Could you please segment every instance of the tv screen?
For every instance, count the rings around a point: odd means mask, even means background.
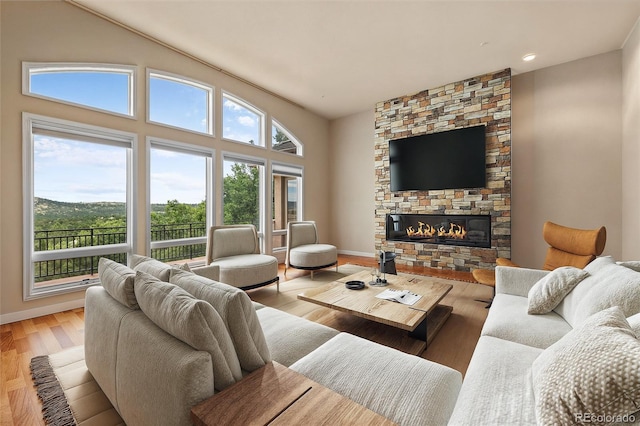
[[[389,140],[390,179],[391,191],[451,189],[478,188],[486,186],[486,158],[485,125],[477,126],[393,140]]]

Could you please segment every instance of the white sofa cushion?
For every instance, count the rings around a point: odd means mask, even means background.
[[[131,261],[131,265],[134,271],[142,271],[164,282],[168,282],[172,266],[168,264],[152,258],[134,254]]]
[[[598,280],[589,290],[580,301],[574,314],[573,319],[574,327],[582,322],[595,313],[614,306],[619,306],[626,318],[636,313],[640,312],[640,273],[628,268],[615,264],[610,264],[599,271],[596,276]],[[579,288],[580,284],[575,288]]]
[[[619,307],[612,307],[593,315],[555,344],[544,351],[532,364],[532,375],[537,419],[540,424],[572,424],[576,422],[585,422],[585,415],[608,419],[604,423],[617,422],[638,411],[640,404],[640,342],[629,326],[624,315]]]
[[[132,309],[138,309],[138,304],[134,290],[135,271],[126,266],[106,258],[100,258],[98,268],[98,274],[101,284],[112,297],[125,306]]]
[[[471,426],[482,425],[490,426],[501,425],[536,425],[534,406],[535,402],[531,382],[530,368],[533,361],[542,353],[542,349],[532,347],[489,336],[481,336],[477,344],[466,372],[464,381],[449,423],[455,426],[467,425]]]
[[[256,308],[256,312],[262,326],[267,343],[271,354],[272,360],[288,367],[320,346],[338,334],[337,330],[325,326],[269,307]]]
[[[242,369],[249,372],[253,371],[263,366],[272,359],[269,350],[261,325],[249,296],[245,292],[234,287],[199,276],[189,272],[174,269],[171,273],[170,283],[177,285],[199,299],[206,301],[214,307],[226,325],[234,345]]]
[[[335,246],[327,244],[307,244],[298,246],[290,250],[289,255],[289,263],[291,266],[304,267],[314,267],[325,266],[333,264],[337,261],[337,249]]]
[[[244,254],[234,256],[216,259],[211,265],[216,265],[220,267],[220,282],[222,282],[237,287],[243,287],[261,283],[268,281],[277,277],[278,273],[278,263],[276,258],[270,255],[258,254]]]
[[[579,324],[579,320],[576,318],[579,306],[590,290],[599,284],[603,277],[603,271],[611,266],[615,266],[615,262],[611,256],[605,256],[596,258],[583,269],[590,274],[570,291],[554,310],[557,313],[561,316],[574,328]],[[617,266],[622,269],[624,267]]]
[[[634,270],[638,272],[640,272],[640,261],[636,261],[623,261],[617,262],[618,264],[623,266]]]
[[[341,333],[290,367],[292,369],[401,425],[441,425],[446,423],[451,413],[461,386],[461,373],[452,369],[346,333]]]
[[[135,279],[135,292],[141,309],[147,317],[163,330],[197,350],[205,351],[210,354],[213,366],[214,387],[219,390],[224,389],[242,378],[241,368],[231,339],[224,323],[214,308],[207,302],[197,299],[186,291],[172,284],[161,282],[156,278],[138,270]]]
[[[541,279],[532,287],[528,293],[528,314],[545,314],[551,312],[578,283],[587,277],[589,273],[581,269],[569,266],[566,266],[557,268]]]
[[[571,330],[571,326],[561,317],[554,312],[541,315],[527,315],[528,300],[524,297],[507,294],[496,294],[481,333],[484,336],[491,336],[543,349],[554,343]]]

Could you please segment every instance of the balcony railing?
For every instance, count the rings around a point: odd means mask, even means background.
[[[63,229],[59,230],[40,230],[34,232],[34,251],[45,251],[126,243],[126,227],[97,227],[93,228]],[[62,278],[96,274],[100,257],[106,257],[123,264],[127,263],[126,253],[118,253],[113,255],[101,256],[93,256],[34,262],[34,276],[35,282],[39,282]],[[188,223],[186,224],[158,225],[151,225],[151,241],[163,241],[206,236],[206,223]],[[165,262],[194,259],[204,256],[206,252],[206,244],[192,244],[153,249],[151,255],[156,259]]]

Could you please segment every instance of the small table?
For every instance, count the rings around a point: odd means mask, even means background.
[[[449,292],[454,286],[433,281],[426,277],[406,276],[386,274],[388,285],[383,287],[373,287],[368,285],[372,275],[367,271],[361,271],[320,287],[306,291],[298,295],[298,299],[306,301],[408,331],[410,335],[423,341],[420,352],[425,349],[450,315],[453,307],[438,304]],[[376,298],[376,295],[389,288],[400,290],[408,290],[423,297],[412,306]],[[349,281],[365,281],[365,289],[357,290],[347,289],[344,284]]]
[[[196,426],[215,425],[242,425],[343,424],[396,425],[392,421],[276,362],[272,362],[248,375],[240,381],[193,407],[191,411],[191,420]]]

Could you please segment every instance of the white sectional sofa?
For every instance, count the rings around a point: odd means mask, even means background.
[[[619,306],[635,332],[634,363],[628,364],[638,369],[629,373],[629,380],[635,384],[636,409],[640,409],[640,315],[640,272],[615,263],[611,257],[600,257],[584,268],[590,274],[577,284],[573,290],[549,313],[537,315],[528,314],[529,292],[536,283],[551,272],[524,268],[496,267],[496,294],[465,376],[449,425],[495,425],[578,424],[580,419],[574,418],[569,422],[556,421],[550,422],[536,416],[536,398],[533,379],[538,372],[534,367],[538,359],[542,360],[574,336],[586,335],[585,322],[592,315],[610,307]],[[621,421],[635,418],[635,424],[640,424],[640,411]],[[590,390],[597,395],[605,389],[598,389],[594,381]],[[565,383],[560,391],[573,392],[571,388]],[[589,356],[589,348],[583,348],[583,359]],[[600,368],[596,362],[595,368]]]
[[[591,328],[601,330],[600,324],[589,325],[605,314],[607,327],[612,316],[622,316],[611,340],[623,339],[632,351],[622,380],[638,386],[625,395],[624,402],[640,407],[640,273],[606,258],[599,258],[586,268],[588,275],[548,314],[528,315],[529,290],[550,272],[520,268],[498,267],[495,298],[463,382],[460,373],[449,368],[252,302],[244,292],[209,279],[216,278],[216,269],[205,268],[193,273],[179,270],[146,258],[135,257],[135,271],[101,259],[100,274],[102,285],[87,290],[85,313],[85,355],[87,368],[128,425],[167,424],[190,424],[189,411],[192,406],[239,380],[248,373],[274,360],[402,425],[454,425],[571,424],[554,418],[541,417],[537,410],[549,393],[543,379],[554,358],[564,359],[567,350]],[[640,421],[640,412],[632,415],[619,420]],[[560,390],[571,390],[572,385],[565,382]],[[609,341],[608,337],[583,340]],[[598,395],[608,389],[591,389]]]
[[[87,290],[85,308],[85,363],[99,385],[127,425],[189,425],[191,407],[240,380],[247,374],[273,360],[305,375],[317,382],[400,424],[445,424],[451,413],[462,381],[461,373],[449,368],[252,302],[244,291],[189,272],[175,269],[156,261],[135,257],[136,271],[101,258],[99,272],[102,285]],[[196,272],[215,277],[215,270],[207,268]]]

